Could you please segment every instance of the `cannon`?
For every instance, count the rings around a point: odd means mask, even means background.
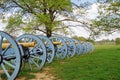
[[[66,43],[67,44],[68,54],[67,56],[69,57],[73,57],[75,55],[76,51],[76,46],[74,41],[70,38],[66,37],[62,37]]]
[[[55,54],[55,50],[54,45],[51,40],[47,37],[43,35],[38,35],[38,36],[44,43],[46,47],[47,55],[47,62],[50,63],[53,61]]]
[[[79,55],[83,53],[88,53],[90,50],[87,50],[91,48],[88,48],[90,46],[86,42],[83,43],[83,42],[78,41],[74,39],[68,38],[68,37],[58,37],[58,36],[53,36],[49,38],[51,39],[55,47],[55,51],[57,58],[61,58],[61,54],[63,55],[62,53],[64,52],[62,52],[63,50],[60,49],[60,50],[58,48],[62,48],[57,46],[58,46],[62,45],[62,42],[64,45],[67,45],[67,47],[64,47],[62,46],[64,50],[66,49],[67,50],[67,53],[64,53],[64,56],[66,56],[67,55],[68,57],[73,57],[75,55],[76,52]],[[59,39],[61,39],[63,42],[60,41]],[[64,59],[65,57],[61,59]],[[58,38],[60,38],[58,39]],[[59,50],[57,51],[57,50]],[[58,54],[58,53],[60,53]],[[67,48],[67,49],[66,48]]]
[[[43,60],[43,64],[44,66],[45,62],[46,59],[48,63],[51,63],[54,57],[55,53],[54,45],[53,44],[49,38],[43,35],[37,35],[35,36],[37,37],[39,37],[40,41],[41,39],[40,43],[42,44],[41,47],[43,46],[43,42],[45,46],[44,49],[46,49],[46,55],[47,55],[45,60],[45,57],[44,55],[42,62]],[[28,34],[27,38],[29,38],[30,36]],[[22,34],[21,38],[25,37],[23,36]],[[32,35],[31,38],[33,38],[34,35]]]
[[[22,64],[22,62],[25,63],[27,62],[28,63],[31,70],[34,68],[38,70],[41,70],[43,67],[46,61],[46,48],[43,42],[36,36],[28,34],[25,34],[20,36],[14,40],[13,37],[8,34],[4,32],[0,31],[0,65],[1,63],[0,70],[1,74],[5,74],[6,77],[0,77],[3,78],[6,80],[8,79],[9,80],[14,80],[18,74],[21,68]]]
[[[65,41],[63,41],[65,40],[60,37],[56,36],[52,36],[51,38],[50,36],[50,40],[53,42],[55,49],[55,54],[58,60],[59,59],[65,59],[68,53],[67,45]]]
[[[76,52],[78,55],[82,54],[83,50],[83,48],[81,42],[75,39],[72,39],[74,42],[76,46]]]
[[[86,53],[89,53],[91,50],[91,45],[90,47],[89,42],[85,42],[86,48]]]
[[[46,58],[47,54],[46,53],[46,49],[45,45],[39,37],[31,34],[24,34],[16,38],[17,43],[22,43],[24,44],[28,43],[32,43],[30,44],[34,43],[35,44],[31,46],[27,45],[26,47],[23,45],[20,46],[20,48],[22,55],[22,60],[23,62],[28,64],[31,70],[33,69],[31,68],[34,68],[40,70],[42,69],[46,62]]]
[[[86,42],[88,47],[88,53],[90,53],[94,51],[94,45],[91,43],[90,42]]]
[[[22,62],[21,53],[19,46],[16,41],[12,38],[13,37],[8,34],[2,31],[0,31],[0,71],[1,77],[0,78],[5,80],[9,79],[7,80],[14,80],[17,76],[20,70]],[[10,44],[5,47],[4,48],[2,47],[5,42],[6,40],[8,44],[9,43]]]
[[[92,43],[88,42],[82,42],[83,50],[82,54],[83,52],[83,54],[93,52],[94,48],[94,45]]]
[[[85,42],[81,42],[82,46],[83,49],[82,54],[85,54],[87,51],[87,44],[86,46]]]

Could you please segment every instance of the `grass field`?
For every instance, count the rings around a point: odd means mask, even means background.
[[[61,80],[120,80],[120,46],[112,45],[100,45],[102,46],[97,45],[96,47],[95,45],[95,51],[93,53],[81,55],[80,56],[76,55],[76,56],[72,58],[68,58],[64,60],[54,60],[52,64],[46,64],[45,68],[49,68],[49,73],[55,76],[56,80],[60,79]],[[20,76],[27,74],[28,74],[28,76],[30,75],[28,73],[31,71],[26,71],[24,72],[28,72],[24,74],[25,73],[20,73]],[[35,77],[33,76],[29,77],[28,78],[28,80],[32,77],[33,78]],[[44,69],[43,70],[44,72]],[[42,71],[41,72],[42,74]]]

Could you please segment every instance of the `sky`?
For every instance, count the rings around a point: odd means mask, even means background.
[[[88,11],[88,14],[86,16],[87,18],[92,19],[96,18],[97,14],[98,16],[97,11],[97,5],[95,4],[96,0],[70,0],[73,2],[78,4],[78,5],[82,2],[83,3],[87,1],[91,1],[89,2],[93,3]],[[71,34],[72,36],[77,35],[78,36],[82,36],[86,38],[90,37],[89,36],[89,32],[87,32],[84,28],[80,27],[81,28],[76,27],[78,28],[72,28],[72,30],[73,30],[75,34]],[[110,39],[110,40],[114,39],[118,37],[120,37],[119,33],[120,34],[119,32],[116,32],[110,35],[102,35],[98,38],[96,40],[98,41],[104,39]],[[0,19],[0,30],[3,30],[6,25],[7,24],[1,23],[1,21]]]
[[[95,0],[70,0],[73,2],[78,4],[82,3],[87,2],[87,1],[93,3],[97,1]]]
[[[0,30],[3,31],[6,25],[7,24],[2,23],[1,19],[0,22]]]

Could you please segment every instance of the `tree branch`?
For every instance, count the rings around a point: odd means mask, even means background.
[[[37,30],[42,32],[46,34],[47,32],[38,28],[39,27],[34,27],[34,30]]]
[[[64,20],[59,20],[59,22],[63,21],[67,21],[78,22],[83,24],[87,24],[86,23],[81,21],[70,19],[62,19]]]
[[[11,1],[14,3],[19,7],[23,9],[26,9],[14,0]]]

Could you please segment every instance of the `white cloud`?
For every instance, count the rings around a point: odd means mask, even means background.
[[[76,36],[74,35],[78,36],[81,36],[87,38],[89,37],[89,32],[88,32],[82,27],[78,27],[74,28],[76,27],[72,28],[74,27],[70,28],[73,30],[75,34],[70,33],[72,34],[69,36]]]
[[[108,35],[104,35],[104,34],[100,36],[100,37],[95,40],[98,41],[99,41],[103,39],[107,39],[112,40],[113,39],[120,38],[120,34],[119,36],[120,32],[115,32],[113,33]]]
[[[6,23],[2,23],[1,19],[0,21],[0,31],[3,31],[5,28],[7,24]]]
[[[86,16],[86,18],[91,19],[95,19],[98,15],[98,5],[100,4],[97,3],[93,3],[95,4],[91,5],[89,10],[87,10],[87,14],[88,13]]]

